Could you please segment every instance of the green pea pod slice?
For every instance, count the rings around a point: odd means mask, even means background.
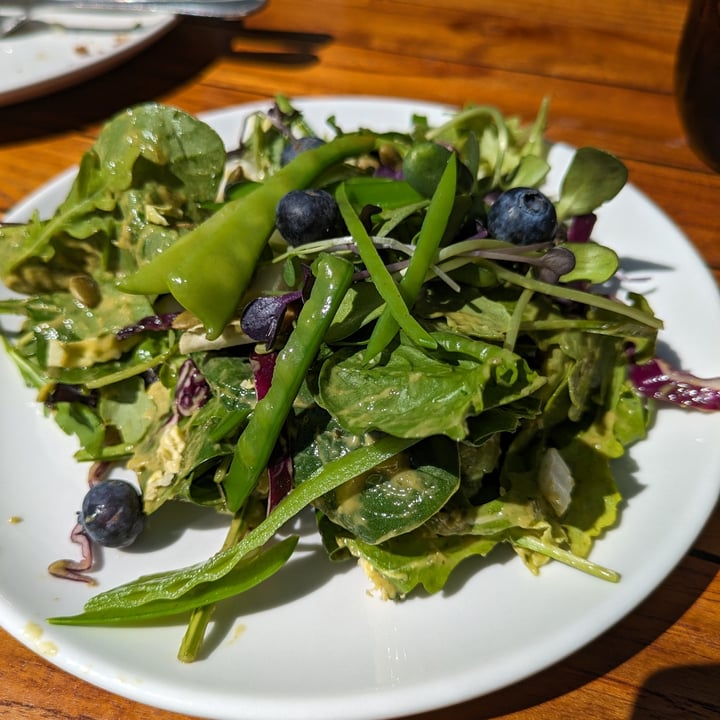
[[[232,512],[237,511],[249,496],[266,467],[287,416],[338,308],[352,280],[353,266],[347,261],[337,256],[323,255],[318,261],[312,290],[297,319],[296,325],[285,346],[277,358],[270,387],[266,395],[258,402],[252,415],[236,446],[231,466],[224,482],[227,505]]]

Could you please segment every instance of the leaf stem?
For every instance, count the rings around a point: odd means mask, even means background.
[[[492,263],[492,269],[499,279],[539,293],[596,307],[610,312],[628,317],[640,323],[656,329],[660,329],[664,326],[661,320],[637,308],[627,305],[615,299],[565,286],[546,283],[531,277],[524,276]]]
[[[177,657],[181,662],[191,662],[195,661],[205,636],[206,630],[215,608],[215,603],[192,610],[187,628],[180,645]],[[244,507],[234,515],[222,547],[225,550],[235,546],[247,531],[247,524],[245,518],[245,510],[247,506]]]
[[[581,571],[603,580],[611,582],[618,582],[620,578],[619,572],[606,568],[561,548],[549,544],[532,535],[519,535],[512,537],[511,542],[515,546],[541,554]]]
[[[506,334],[504,345],[505,350],[514,351],[522,321],[523,314],[534,293],[533,290],[525,288],[522,291],[516,303]]]

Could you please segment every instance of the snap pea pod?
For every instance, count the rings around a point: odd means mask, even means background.
[[[372,150],[376,144],[376,135],[366,132],[340,136],[320,147],[302,152],[250,194],[229,202],[155,258],[119,283],[120,289],[133,294],[155,295],[170,292],[183,307],[198,317],[204,326],[209,339],[217,338],[236,312],[239,303],[252,278],[256,265],[275,226],[275,210],[278,202],[288,191],[309,187],[325,169],[347,158],[362,155]]]
[[[411,307],[418,295],[430,267],[435,260],[454,203],[456,190],[457,164],[454,152],[448,160],[430,204],[423,222],[415,249],[405,273],[399,284],[400,293],[406,306]],[[387,306],[378,320],[368,343],[364,358],[366,362],[372,362],[394,337],[398,330],[396,315]]]
[[[234,512],[239,509],[252,491],[266,467],[289,411],[307,373],[319,350],[328,329],[352,281],[353,265],[338,256],[322,255],[316,264],[315,279],[310,295],[299,314],[295,327],[282,351],[278,354],[270,387],[267,393],[257,404],[250,419],[235,448],[232,462],[224,482],[227,507]]]

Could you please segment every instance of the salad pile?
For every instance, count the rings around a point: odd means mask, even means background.
[[[655,397],[702,409],[718,409],[718,389],[669,368],[654,356],[660,322],[642,295],[616,292],[617,255],[591,239],[596,209],[619,193],[628,175],[619,159],[592,147],[577,149],[555,198],[539,191],[548,173],[545,103],[529,126],[488,106],[466,106],[435,127],[417,115],[411,127],[391,132],[343,129],[330,117],[326,129],[311,128],[288,100],[279,96],[271,107],[248,118],[239,147],[228,153],[212,127],[181,111],[155,103],[133,107],[111,119],[82,160],[70,193],[51,218],[0,227],[0,275],[15,297],[0,302],[1,313],[22,317],[21,329],[4,332],[6,349],[49,416],[80,443],[76,459],[90,463],[89,486],[71,536],[82,546],[82,560],[53,563],[51,573],[90,581],[93,544],[124,547],[144,531],[145,519],[169,501],[212,507],[228,516],[228,539],[213,557],[195,565],[146,577],[93,596],[78,615],[50,619],[63,624],[128,624],[190,614],[178,657],[187,662],[196,657],[214,604],[256,585],[280,569],[292,555],[297,537],[278,538],[277,531],[300,511],[313,513],[330,562],[357,559],[384,598],[401,598],[414,591],[438,592],[461,561],[509,544],[532,573],[552,559],[612,582],[618,575],[588,559],[595,539],[617,522],[621,499],[609,463],[647,434]],[[138,488],[109,476],[118,463],[135,472]]]

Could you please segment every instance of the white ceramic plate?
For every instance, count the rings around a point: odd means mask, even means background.
[[[662,409],[650,437],[617,466],[617,479],[626,498],[620,525],[597,543],[591,559],[623,573],[620,584],[609,584],[553,563],[536,578],[509,552],[493,553],[487,561],[466,561],[443,593],[392,604],[368,595],[369,582],[356,565],[330,566],[308,521],[299,524],[300,553],[272,580],[218,609],[207,641],[212,652],[194,664],[182,665],[174,657],[185,626],[172,622],[157,628],[108,629],[53,627],[43,623],[47,616],[77,613],[93,589],[49,577],[45,567],[58,557],[78,557],[67,536],[85,490],[85,470],[72,460],[73,444],[40,414],[6,357],[1,357],[0,486],[3,514],[0,531],[0,622],[10,633],[60,667],[92,683],[141,702],[197,716],[237,720],[374,720],[429,710],[479,696],[522,679],[554,663],[596,638],[640,603],[665,578],[690,547],[717,502],[720,483],[720,416]],[[630,186],[602,210],[595,237],[614,247],[635,271],[647,260],[655,289],[648,296],[667,324],[662,338],[685,369],[707,375],[720,374],[720,333],[720,305],[714,281],[685,237],[650,201]],[[149,532],[130,551],[105,551],[98,584],[103,590],[147,572],[183,566],[206,557],[218,548],[226,531],[217,517],[183,508],[151,518]],[[426,112],[435,122],[445,114],[441,107],[403,101],[336,98],[300,102],[319,132],[330,113],[347,129],[360,124],[381,130],[407,128],[412,112]],[[65,195],[71,175],[65,174],[26,200],[9,218],[22,219],[36,206],[48,214]],[[207,115],[231,147],[236,143],[243,116],[254,105]],[[552,152],[558,171],[568,162],[571,150],[559,146]],[[5,521],[13,515],[23,519],[18,524]]]
[[[101,73],[122,62],[156,40],[176,22],[174,16],[154,13],[116,12],[87,13],[68,11],[48,11],[39,11],[33,16],[39,20],[67,23],[67,29],[51,27],[0,39],[0,106],[31,99],[66,87]]]

